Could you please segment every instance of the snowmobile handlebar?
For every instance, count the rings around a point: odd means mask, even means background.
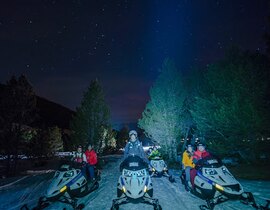
[[[219,167],[223,165],[219,158],[213,157],[215,156],[209,155],[211,156],[208,156],[204,158],[200,159],[196,162],[195,167],[196,170],[200,170],[203,167],[211,167],[209,166]]]

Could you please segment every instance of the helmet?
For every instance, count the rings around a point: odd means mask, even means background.
[[[131,130],[129,133],[129,137],[131,137],[131,135],[135,135],[136,139],[137,137],[137,132],[135,130]]]
[[[190,146],[193,150],[193,146],[191,144],[187,144],[186,147],[187,150]]]
[[[205,147],[205,144],[204,143],[200,143],[196,146],[201,146]]]
[[[198,149],[200,148],[198,147],[203,148],[203,151],[206,147],[207,146],[203,143],[199,143],[197,146],[197,150]]]

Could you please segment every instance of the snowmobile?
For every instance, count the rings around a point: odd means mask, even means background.
[[[151,176],[151,177],[155,176],[159,177],[164,176],[168,177],[170,182],[174,182],[175,180],[172,175],[169,175],[167,165],[161,156],[157,156],[153,157],[150,156],[149,158],[150,162],[150,167],[149,172]]]
[[[122,173],[119,178],[117,186],[117,199],[114,199],[112,205],[111,210],[119,210],[119,205],[131,202],[135,203],[140,202],[149,204],[154,206],[154,210],[160,210],[162,209],[159,203],[158,199],[153,199],[153,188],[150,175],[148,173],[148,164],[139,157],[134,155],[128,157],[120,164],[120,170]]]
[[[98,181],[100,180],[100,170],[95,170],[96,175],[96,179],[91,181],[86,174],[84,174],[80,168],[75,168],[68,164],[64,164],[56,171],[52,179],[51,183],[47,189],[44,196],[39,198],[38,205],[33,209],[43,209],[50,205],[53,202],[58,201],[69,204],[75,209],[80,209],[84,208],[84,204],[77,205],[78,198],[82,197],[97,189],[99,185]],[[29,209],[26,204],[20,208],[23,209]]]
[[[212,156],[210,156],[198,161],[195,168],[197,170],[196,175],[194,179],[194,183],[190,187],[191,193],[201,198],[202,199],[206,200],[206,205],[200,205],[200,209],[204,210],[208,209],[213,210],[216,205],[225,202],[229,200],[238,200],[242,201],[242,203],[250,205],[257,209],[265,210],[269,210],[269,202],[268,200],[266,206],[257,205],[253,196],[251,192],[244,192],[242,185],[238,182],[225,166],[222,163],[219,159]],[[185,185],[185,172],[183,171],[181,176],[180,176],[182,184]]]

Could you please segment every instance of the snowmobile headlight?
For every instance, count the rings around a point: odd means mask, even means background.
[[[63,177],[72,177],[74,175],[74,171],[69,171],[65,172],[65,173]]]
[[[208,169],[205,169],[205,174],[210,175],[216,175],[217,173],[218,172],[214,169],[210,169],[212,168]]]
[[[147,191],[147,186],[145,184],[144,189],[145,194]]]
[[[122,190],[125,194],[126,193],[126,189],[124,185],[122,188]]]
[[[219,190],[224,191],[224,189],[221,185],[215,184],[215,187]]]
[[[67,190],[67,186],[65,186],[61,188],[60,191],[61,193]]]

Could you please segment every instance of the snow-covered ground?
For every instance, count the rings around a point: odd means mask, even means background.
[[[45,173],[47,174],[33,175],[21,178],[16,182],[0,186],[0,209],[19,209],[23,204],[27,203],[29,207],[33,208],[39,198],[45,191],[54,173]],[[152,197],[159,199],[160,204],[164,210],[188,209],[193,210],[199,209],[199,205],[205,204],[205,202],[191,194],[186,192],[180,182],[180,181],[177,171],[172,171],[176,179],[176,183],[170,183],[168,179],[164,177],[160,178],[153,178],[154,196]],[[102,177],[99,189],[79,200],[79,203],[83,203],[86,205],[85,209],[98,210],[109,210],[112,204],[112,200],[116,197],[116,186],[120,173],[119,169],[120,161],[120,157],[115,156],[111,156],[108,163],[102,171]],[[259,203],[263,201],[262,199],[270,199],[270,181],[254,181],[240,180],[245,190],[252,192]],[[215,207],[215,210],[244,209],[253,209],[253,208],[240,203],[239,201],[229,201]],[[121,210],[153,209],[152,206],[145,204],[125,204],[120,206]],[[56,202],[45,209],[72,209],[72,207],[62,203]]]

